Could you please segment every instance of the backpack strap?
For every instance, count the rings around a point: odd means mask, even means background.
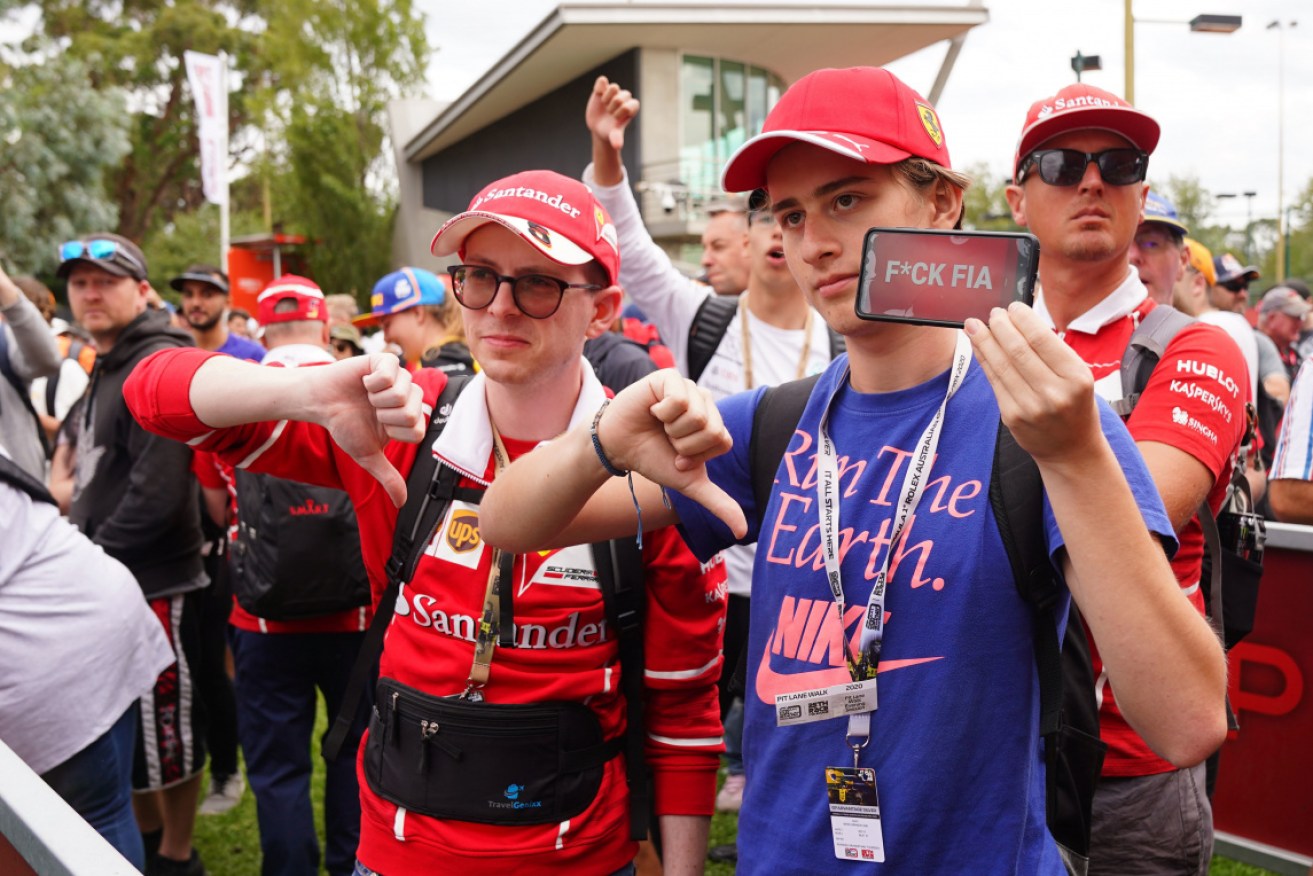
[[[819,374],[765,388],[754,412],[752,429],[749,441],[749,463],[755,507],[759,515],[763,514],[772,492],[776,474],[811,394],[819,378]],[[731,675],[730,686],[746,689],[747,673],[747,648],[740,650],[739,659]]]
[[[359,702],[367,684],[376,673],[375,665],[402,585],[412,577],[421,555],[454,498],[477,502],[481,492],[458,488],[460,476],[455,470],[438,464],[430,449],[444,428],[452,405],[471,377],[461,375],[450,378],[435,403],[426,433],[407,478],[407,500],[398,514],[391,555],[385,567],[387,584],[353,665],[341,705],[321,748],[326,760],[335,760],[354,722]]]
[[[650,785],[645,753],[643,706],[644,655],[643,622],[645,611],[645,569],[636,538],[625,538],[591,545],[606,617],[616,631],[621,668],[622,688],[626,703],[627,726],[624,744],[629,795],[631,839],[640,840],[648,838],[650,817]]]
[[[0,482],[6,483],[29,496],[35,501],[51,504],[56,504],[55,500],[49,492],[45,485],[22,468],[5,454],[0,452]]]
[[[689,379],[697,383],[717,349],[737,311],[739,296],[729,296],[710,293],[697,309],[689,328],[686,355]]]
[[[1123,355],[1120,371],[1122,399],[1111,406],[1123,418],[1130,415],[1147,385],[1150,376],[1162,357],[1166,348],[1179,332],[1196,321],[1193,317],[1187,315],[1170,306],[1160,304],[1152,309],[1138,324]]]
[[[1037,465],[1000,420],[988,496],[1020,597],[1034,608],[1034,643],[1040,692],[1040,731],[1044,741],[1046,772],[1046,820],[1070,872],[1080,872],[1088,863],[1093,799],[1107,746],[1098,739],[1098,718],[1090,653],[1078,607],[1071,603],[1066,634],[1060,647],[1057,632],[1057,613],[1063,586],[1048,554],[1043,517],[1043,485]]]
[[[819,378],[819,374],[765,388],[754,412],[752,429],[749,444],[749,459],[755,505],[759,514],[763,514],[769,499],[780,463],[795,432],[809,398]]]

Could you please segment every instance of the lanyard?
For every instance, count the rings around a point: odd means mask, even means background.
[[[827,430],[828,417],[835,397],[849,377],[845,374],[827,400],[818,429],[818,507],[822,548],[827,579],[839,618],[835,627],[844,651],[850,673],[854,681],[874,679],[878,670],[883,634],[884,609],[889,569],[907,523],[918,505],[935,455],[948,402],[961,385],[971,359],[970,343],[965,333],[958,331],[952,369],[945,398],[920,437],[917,450],[911,458],[901,487],[886,555],[880,570],[874,580],[860,637],[860,656],[853,654],[844,634],[845,601],[842,586],[837,539],[840,532],[838,455]],[[855,755],[869,738],[869,711],[850,716],[848,738]],[[863,740],[854,746],[853,738]]]
[[[738,312],[742,334],[742,352],[744,372],[745,390],[751,390],[755,384],[753,378],[749,319],[749,312],[747,308],[747,291],[739,295]],[[809,361],[813,320],[815,312],[812,308],[808,307],[803,329],[804,339],[796,369],[795,379],[803,379]]]
[[[513,624],[508,620],[504,634],[501,628],[501,609],[503,598],[506,602],[508,618],[511,612],[512,590],[507,586],[511,577],[514,555],[495,548],[492,556],[482,615],[477,630],[473,662],[466,688],[461,697],[477,702],[482,700],[482,689],[488,681],[493,654],[499,638],[508,646],[512,646]],[[497,429],[492,425],[495,474],[499,474],[509,465],[509,458]]]

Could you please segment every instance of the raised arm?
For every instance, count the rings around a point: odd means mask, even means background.
[[[1071,594],[1080,607],[1098,647],[1124,716],[1158,754],[1178,765],[1195,764],[1213,752],[1225,738],[1225,659],[1215,636],[1181,592],[1161,547],[1147,528],[1121,467],[1101,428],[1090,372],[1077,356],[1024,305],[1015,304],[1006,312],[997,310],[987,326],[976,320],[968,320],[967,333],[998,398],[1001,415],[1021,446],[1035,458],[1066,547],[1063,568]]]
[[[628,125],[639,111],[639,101],[628,91],[602,77],[598,77],[591,92],[585,115],[592,142],[592,163],[584,170],[583,179],[610,215],[617,231],[622,255],[620,285],[660,333],[663,341],[671,350],[679,367],[686,370],[687,336],[696,312],[714,290],[683,275],[675,266],[668,255],[652,238],[644,223],[620,157]]]
[[[603,466],[587,427],[577,428],[517,460],[497,478],[482,500],[481,536],[493,545],[518,552],[597,541],[635,533],[637,522],[633,501],[640,503],[644,530],[678,523],[675,513],[665,505],[658,484],[674,489],[709,508],[740,537],[747,529],[740,507],[706,477],[705,461],[729,450],[733,444],[715,407],[704,392],[669,369],[656,372],[625,389],[610,402],[597,425],[598,442],[612,467],[637,473],[633,478],[635,497],[631,497],[624,479],[612,477]]]
[[[21,379],[29,381],[39,377],[53,375],[59,370],[61,359],[51,331],[36,306],[29,302],[0,266],[0,311],[9,325],[14,342],[9,349],[9,357],[13,370]],[[0,332],[4,324],[0,323]]]

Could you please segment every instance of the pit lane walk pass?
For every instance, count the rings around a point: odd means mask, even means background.
[[[783,727],[874,711],[877,705],[876,678],[857,682],[848,682],[823,688],[778,694],[775,699],[778,726]]]

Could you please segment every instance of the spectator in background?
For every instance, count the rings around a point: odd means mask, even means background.
[[[232,596],[228,583],[225,526],[210,513],[201,514],[204,543],[202,549],[206,574],[212,582],[199,599],[198,614],[201,642],[195,681],[207,708],[207,740],[210,757],[210,786],[200,803],[199,814],[208,815],[227,813],[239,803],[246,787],[238,763],[237,715],[233,682],[227,671],[227,628]],[[229,277],[217,267],[197,263],[170,280],[170,286],[182,294],[182,311],[198,347],[257,362],[265,355],[263,347],[249,338],[245,330],[250,316],[243,310],[230,310]],[[203,455],[194,461],[194,469],[203,482],[216,463]]]
[[[439,276],[420,268],[406,267],[381,278],[375,285],[371,297],[371,312],[354,318],[354,324],[361,327],[380,326],[386,343],[398,345],[408,369],[435,368],[452,376],[475,373],[474,361],[465,342],[460,308],[451,293],[451,279],[446,275]]]
[[[360,331],[348,322],[347,324],[332,325],[329,332],[329,352],[338,360],[363,354]]]
[[[1136,231],[1129,254],[1130,263],[1136,270],[1150,297],[1159,304],[1171,304],[1175,285],[1187,266],[1188,258],[1183,242],[1188,229],[1180,220],[1174,207],[1167,198],[1150,191],[1146,196],[1142,220]]]
[[[330,719],[340,712],[350,672],[372,615],[355,514],[346,495],[337,490],[290,483],[246,471],[231,471],[237,499],[237,525],[232,557],[234,600],[230,619],[241,743],[250,784],[256,799],[263,873],[267,876],[317,876],[320,854],[311,796],[312,748],[317,693],[323,696]],[[329,364],[327,310],[322,291],[310,280],[289,275],[276,279],[258,298],[258,314],[267,351],[262,364],[290,368]],[[357,749],[368,709],[360,706],[351,733],[335,759],[324,761],[323,821],[326,829],[324,864],[330,876],[350,876],[354,865],[360,825],[359,790],[355,770]],[[250,595],[274,587],[286,595],[262,612]],[[288,506],[312,505],[324,509],[315,515],[288,515]],[[293,610],[313,598],[321,608],[331,594],[333,610]]]
[[[182,311],[198,347],[258,362],[264,354],[263,348],[248,337],[246,331],[238,332],[232,329],[232,318],[241,313],[248,319],[250,315],[238,310],[229,315],[230,298],[228,276],[215,266],[196,264],[169,281],[171,287],[181,293]]]
[[[198,602],[208,582],[201,560],[200,502],[188,447],[146,433],[126,409],[121,387],[136,364],[159,349],[194,346],[191,336],[170,326],[167,312],[149,309],[146,258],[136,245],[119,235],[100,233],[64,243],[57,275],[67,280],[69,300],[75,318],[90,332],[99,355],[95,378],[80,410],[75,458],[75,481],[69,518],[89,538],[130,569],[169,639],[176,661],[159,676],[153,689],[140,702],[140,735],[133,771],[134,808],[147,848],[147,876],[200,876],[205,870],[191,843],[204,757],[205,716],[190,673],[199,656]]]
[[[338,293],[324,296],[328,312],[330,330],[340,325],[351,325],[353,320],[359,313],[359,306],[354,296],[346,293]]]
[[[55,342],[40,312],[0,266],[0,444],[5,444],[14,463],[43,484],[46,478],[47,444],[46,432],[30,399],[30,384],[33,379],[58,374],[61,362]]]
[[[1270,506],[1274,516],[1282,522],[1313,525],[1313,407],[1313,362],[1305,359],[1296,376],[1282,424],[1270,476],[1269,489]]]
[[[1260,410],[1261,399],[1266,398],[1259,381],[1259,359],[1256,332],[1242,315],[1233,311],[1218,310],[1212,303],[1211,290],[1216,278],[1214,261],[1210,251],[1199,242],[1186,237],[1183,242],[1188,261],[1186,268],[1175,284],[1172,303],[1179,311],[1225,330],[1240,350],[1248,370],[1247,393],[1246,400],[1253,405],[1256,412]],[[1245,474],[1249,482],[1251,496],[1255,502],[1262,501],[1266,488],[1266,476],[1256,442],[1250,446]]]
[[[1288,378],[1292,382],[1300,367],[1300,359],[1295,347],[1305,319],[1310,313],[1310,306],[1294,289],[1284,285],[1279,285],[1267,290],[1259,304],[1258,328],[1275,346]]]
[[[231,310],[228,315],[228,323],[229,331],[236,336],[253,340],[255,328],[250,314],[243,309],[237,308]]]
[[[1251,281],[1261,278],[1260,272],[1253,266],[1243,266],[1230,252],[1214,258],[1216,282],[1212,289],[1213,306],[1220,310],[1244,313],[1248,307],[1248,288]]]
[[[749,231],[747,199],[740,194],[709,202],[706,208],[708,218],[701,239],[703,249],[701,263],[704,273],[701,279],[720,295],[737,295],[747,288],[750,264]]]

